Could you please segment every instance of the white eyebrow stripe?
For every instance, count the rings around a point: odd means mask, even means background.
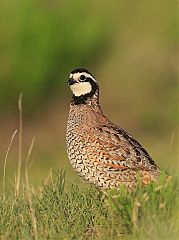
[[[70,78],[73,77],[77,82],[82,74],[83,75],[87,78],[89,77],[90,78],[95,82],[98,82],[96,80],[92,75],[85,72],[77,72],[79,73],[70,74]]]
[[[85,73],[82,73],[83,76],[84,74],[86,78],[89,77],[90,78],[95,82],[97,82],[95,78],[90,74],[83,72]]]

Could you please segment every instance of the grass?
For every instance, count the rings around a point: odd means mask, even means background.
[[[6,199],[4,199],[3,194],[0,195],[0,239],[152,239],[178,239],[179,235],[179,203],[177,200],[179,192],[179,187],[177,178],[173,177],[162,177],[159,183],[149,185],[144,188],[140,185],[134,192],[130,192],[122,188],[120,192],[114,191],[102,192],[91,186],[81,184],[80,186],[73,184],[66,186],[65,181],[65,171],[51,172],[48,184],[44,184],[40,192],[36,190],[29,183],[25,182],[21,186],[18,199],[13,195],[14,190],[6,194]]]

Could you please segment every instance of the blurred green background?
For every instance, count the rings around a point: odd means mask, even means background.
[[[84,67],[90,70],[97,78],[101,89],[101,104],[106,115],[114,122],[124,128],[145,146],[161,168],[170,172],[179,170],[179,163],[177,157],[177,66],[176,62],[177,48],[177,22],[176,4],[171,1],[154,0],[150,1],[131,1],[127,0],[101,1],[97,0],[91,1],[29,0],[9,1],[1,1],[0,13],[0,110],[0,163],[2,175],[5,156],[12,134],[18,127],[18,112],[17,105],[19,93],[23,92],[23,168],[25,157],[33,137],[36,139],[30,162],[30,174],[31,182],[38,184],[48,176],[49,168],[56,169],[66,168],[68,172],[67,176],[71,179],[77,178],[67,159],[65,144],[65,131],[71,94],[66,83],[68,79],[70,71],[78,67]],[[18,136],[16,136],[11,148],[7,163],[7,171],[10,183],[17,171],[18,151]]]

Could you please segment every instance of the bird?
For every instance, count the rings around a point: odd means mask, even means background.
[[[120,127],[114,124],[104,115],[99,102],[99,84],[93,75],[88,70],[81,68],[79,68],[72,71],[69,77],[68,84],[72,92],[72,99],[70,105],[66,134],[66,141],[68,158],[72,166],[82,178],[100,189],[119,189],[123,186],[127,188],[132,189],[136,187],[139,181],[144,185],[158,181],[161,172],[155,162],[145,149],[128,133]]]

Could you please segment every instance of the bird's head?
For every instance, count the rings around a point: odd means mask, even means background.
[[[70,73],[70,77],[68,81],[68,85],[69,85],[71,89],[73,94],[73,98],[76,102],[80,103],[84,103],[88,100],[86,99],[92,98],[97,92],[98,94],[98,85],[96,80],[93,76],[88,70],[84,69],[75,69]]]

